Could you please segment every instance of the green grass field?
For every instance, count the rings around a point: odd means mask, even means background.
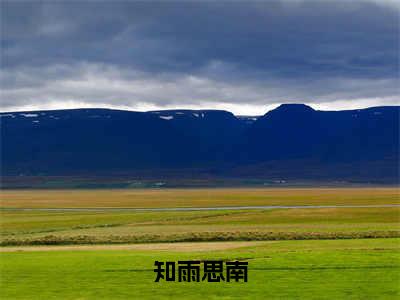
[[[274,189],[125,190],[3,191],[0,203],[0,258],[1,296],[5,299],[137,299],[231,299],[394,299],[400,297],[400,207],[307,208],[260,210],[176,211],[156,211],[138,212],[125,210],[117,211],[53,211],[17,210],[22,208],[163,207],[198,207],[268,205],[376,205],[399,204],[399,189],[393,188]],[[154,283],[153,265],[155,260],[213,259],[249,261],[249,283]]]
[[[191,249],[183,251],[170,249],[162,251],[148,250],[134,250],[52,251],[18,252],[1,253],[1,287],[3,299],[278,299],[395,299],[400,297],[400,265],[399,244],[397,239],[358,239],[352,240],[283,241],[269,242],[259,245],[226,250],[200,251],[201,245],[194,244]],[[249,263],[248,282],[197,283],[165,282],[155,283],[154,261],[176,261],[191,260],[221,259],[228,260],[245,260]]]

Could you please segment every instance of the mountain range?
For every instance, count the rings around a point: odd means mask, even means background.
[[[399,182],[399,106],[386,106],[344,111],[320,111],[303,104],[283,104],[261,116],[236,116],[229,112],[220,110],[170,110],[139,112],[105,109],[80,109],[13,112],[1,113],[1,171],[3,176],[49,176],[117,174],[154,177],[179,177],[203,175],[214,177],[288,179],[319,179],[382,182]]]

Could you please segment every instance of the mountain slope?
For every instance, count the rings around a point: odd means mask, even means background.
[[[259,119],[248,129],[242,142],[242,154],[250,161],[262,161],[311,158],[331,162],[339,161],[372,160],[398,156],[399,146],[399,107],[378,107],[358,110],[338,111],[317,111],[303,104],[285,104],[269,112]]]
[[[211,150],[216,148],[220,143],[229,144],[229,138],[236,138],[236,134],[240,134],[242,123],[230,113],[219,111],[198,111],[190,114],[199,114],[202,120],[200,125],[190,118],[185,118],[176,122],[165,114],[161,115],[155,112],[134,112],[100,109],[78,109],[74,110],[43,111],[1,114],[3,143],[2,144],[2,164],[4,174],[24,174],[53,173],[58,174],[79,172],[114,171],[128,171],[143,168],[174,168],[189,167],[215,160]],[[233,129],[229,135],[223,135],[229,128]]]

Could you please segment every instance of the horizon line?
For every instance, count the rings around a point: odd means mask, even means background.
[[[0,114],[14,113],[37,112],[61,111],[80,110],[93,110],[97,109],[106,110],[120,111],[131,112],[139,112],[143,113],[175,111],[223,111],[231,113],[236,116],[253,116],[251,117],[261,116],[283,105],[303,105],[311,108],[316,111],[348,111],[368,109],[374,108],[385,107],[400,107],[400,105],[375,105],[366,107],[347,109],[336,109],[330,110],[316,109],[312,104],[302,103],[284,103],[273,105],[275,107],[266,110],[260,114],[236,114],[231,111],[227,109],[207,108],[172,108],[160,109],[142,110],[138,110],[126,108],[121,108],[110,106],[106,107],[98,106],[90,106],[86,107],[84,106],[80,107],[64,108],[38,109],[25,110],[0,111]]]

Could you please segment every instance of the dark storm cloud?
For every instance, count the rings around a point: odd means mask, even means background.
[[[74,2],[1,2],[2,26],[2,104],[5,108],[34,104],[38,97],[55,101],[76,100],[82,103],[95,103],[136,107],[141,103],[152,105],[186,104],[193,105],[217,101],[228,103],[250,102],[259,105],[289,100],[321,102],[357,99],[392,99],[398,93],[399,5],[394,1],[286,1],[207,2]],[[103,87],[100,94],[91,86],[97,82],[116,84],[121,89]],[[50,92],[59,88],[59,93]]]

